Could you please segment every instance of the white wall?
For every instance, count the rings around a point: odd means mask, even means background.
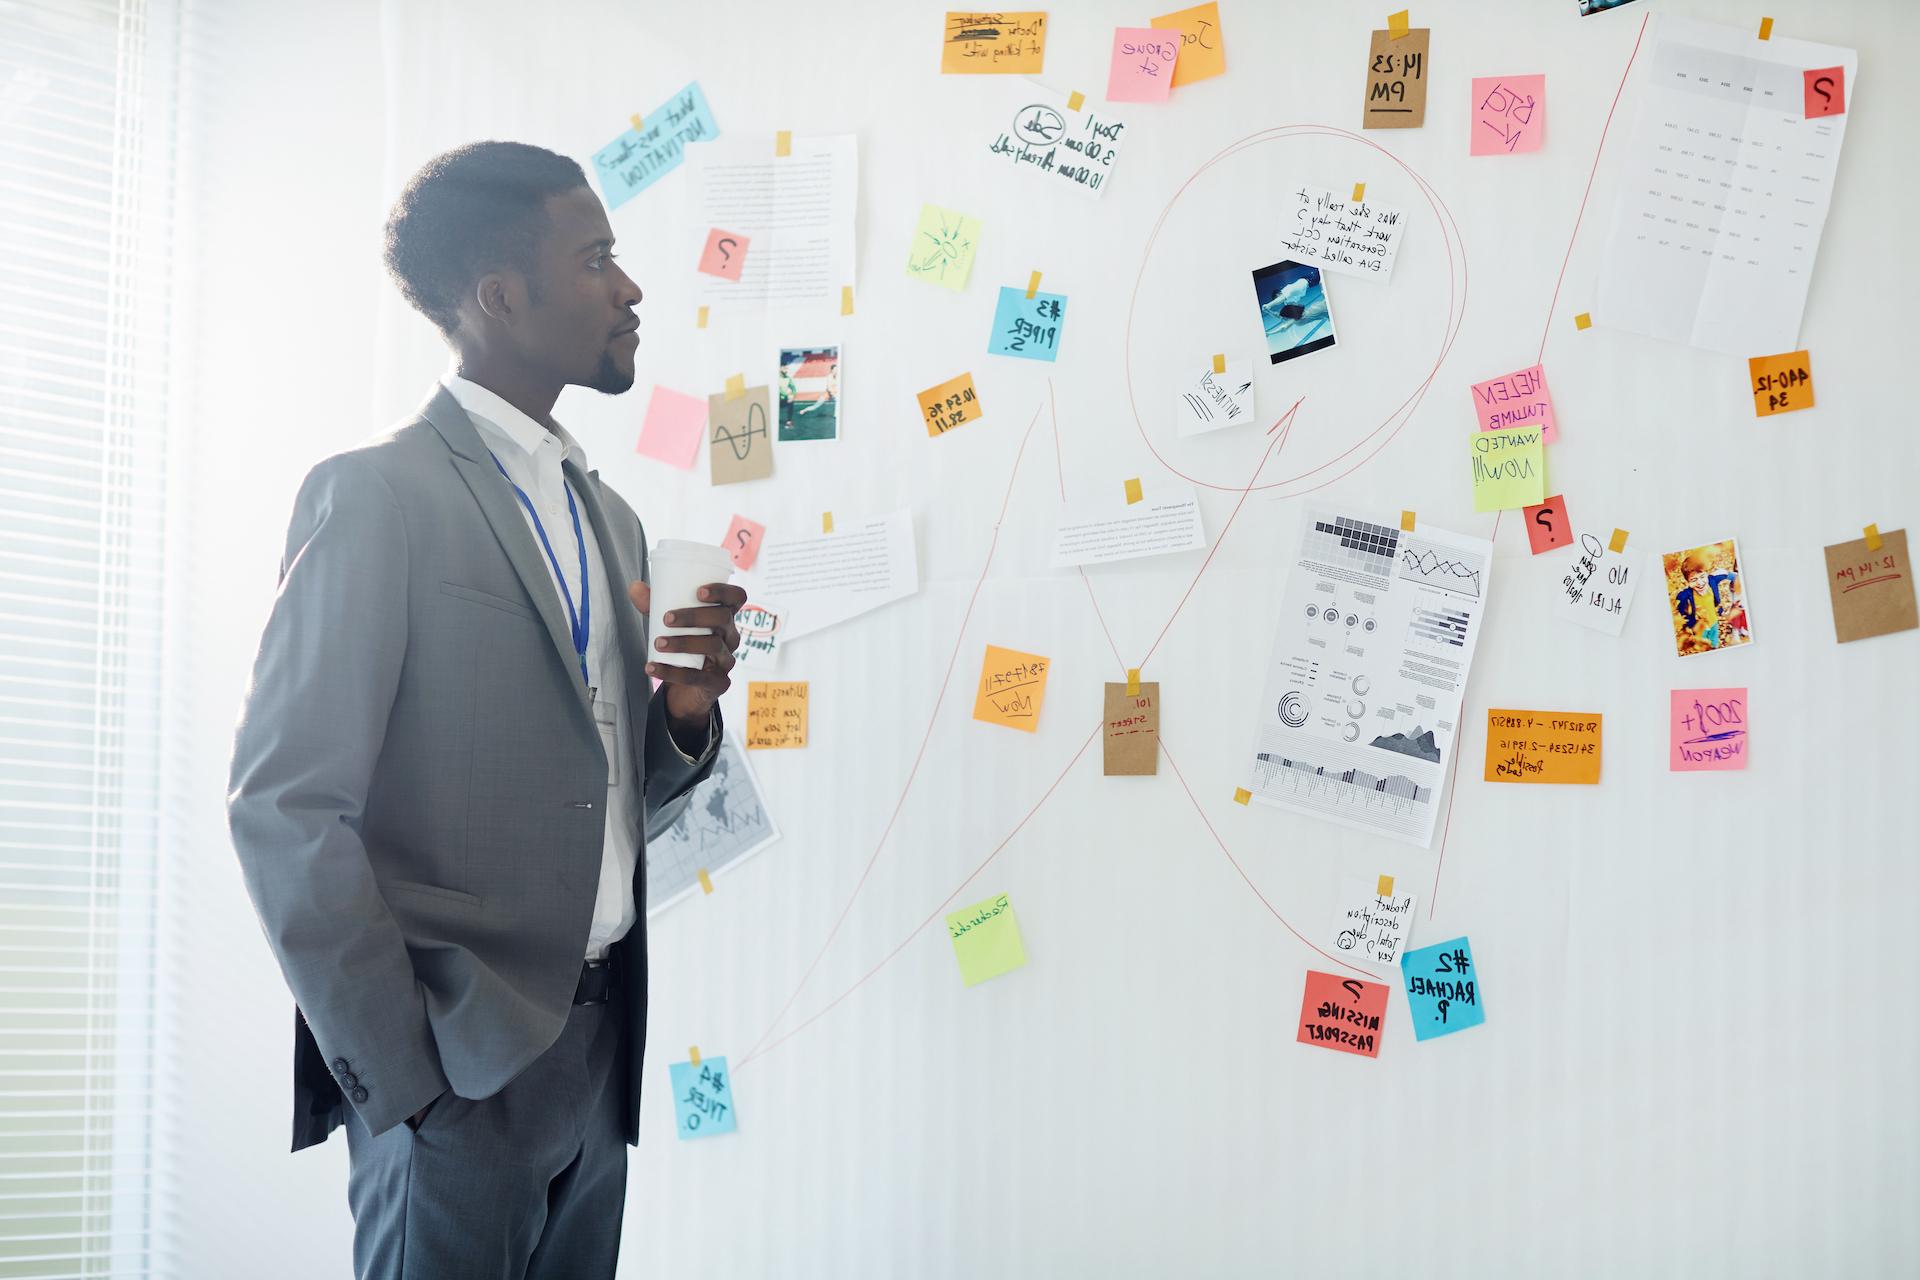
[[[1466,322],[1428,397],[1390,446],[1321,496],[1485,536],[1458,464],[1470,382],[1530,363],[1541,339],[1563,434],[1550,465],[1577,524],[1630,529],[1637,553],[1740,538],[1758,641],[1730,654],[1674,658],[1659,598],[1645,594],[1618,641],[1540,619],[1558,564],[1531,558],[1516,520],[1504,521],[1445,853],[1416,850],[1231,800],[1245,756],[1300,500],[1253,496],[1150,665],[1179,778],[1103,779],[1091,750],[976,879],[1099,720],[1100,683],[1122,674],[1078,579],[1046,569],[1046,536],[1059,496],[1163,477],[1134,427],[1129,377],[1154,446],[1183,469],[1242,484],[1267,440],[1254,429],[1182,444],[1162,412],[1175,368],[1258,335],[1244,270],[1269,259],[1273,191],[1308,179],[1424,210],[1407,180],[1361,145],[1321,138],[1267,143],[1221,163],[1179,202],[1144,273],[1141,250],[1174,190],[1215,152],[1260,129],[1299,122],[1357,126],[1371,11],[1225,0],[1228,76],[1133,110],[1121,168],[1098,204],[986,166],[1002,84],[934,75],[938,8],[879,3],[812,13],[746,0],[697,7],[591,5],[539,19],[502,3],[232,14],[224,35],[237,60],[205,214],[196,522],[194,808],[209,817],[172,933],[185,1010],[160,1087],[177,1154],[168,1229],[177,1275],[344,1274],[348,1253],[344,1142],[286,1155],[290,1002],[251,917],[217,814],[228,735],[300,474],[415,405],[444,357],[377,274],[377,223],[401,178],[430,153],[479,136],[520,137],[586,157],[626,119],[698,77],[726,135],[856,131],[861,151],[859,309],[844,329],[845,441],[778,453],[774,480],[725,492],[632,455],[648,385],[714,390],[760,336],[694,331],[681,173],[612,215],[625,263],[644,289],[640,386],[618,400],[570,390],[558,411],[657,536],[719,537],[734,510],[777,528],[913,505],[924,587],[913,600],[791,647],[780,674],[812,681],[811,746],[754,760],[785,838],[652,926],[651,1093],[631,1174],[625,1260],[632,1275],[1160,1275],[1403,1268],[1412,1274],[1890,1274],[1920,1255],[1908,901],[1920,886],[1905,795],[1919,760],[1915,634],[1836,647],[1823,583],[1822,544],[1920,520],[1920,455],[1902,382],[1913,250],[1888,220],[1916,195],[1898,69],[1920,17],[1897,2],[1772,4],[1777,31],[1861,48],[1846,154],[1805,323],[1820,407],[1756,422],[1740,361],[1570,323],[1589,303],[1612,193],[1604,163],[1553,315],[1547,306],[1612,96],[1646,9],[1755,25],[1758,13],[1722,0],[1655,0],[1582,21],[1572,0],[1427,0],[1413,20],[1435,30],[1427,128],[1373,139],[1432,182],[1465,236]],[[1317,939],[1341,875],[1391,870],[1422,893],[1416,942],[1471,935],[1490,1017],[1479,1031],[1415,1045],[1397,993],[1378,1062],[1293,1043],[1306,951],[1247,888],[1214,833],[1278,912]],[[1263,410],[1308,397],[1271,479],[1303,472],[1348,448],[1424,377],[1445,313],[1439,230],[1420,212],[1388,289],[1333,283],[1343,346],[1261,378]],[[932,716],[933,736],[890,841],[783,1029],[812,1015],[906,945],[830,1013],[738,1074],[740,1134],[712,1142],[675,1142],[665,1072],[690,1044],[738,1059],[767,1028],[855,890]],[[1486,705],[1603,711],[1608,754],[1599,788],[1495,787],[1476,781]],[[1665,771],[1667,689],[1746,684],[1756,720],[1750,767],[1694,778]],[[1538,156],[1469,161],[1464,108],[1473,74],[1547,73],[1548,145]],[[1071,301],[1061,360],[1052,369],[982,355],[994,291],[1038,268]],[[1150,645],[1200,564],[1199,553],[1089,574],[1128,666]],[[1010,892],[1031,954],[1021,972],[968,991],[930,912]],[[969,690],[986,642],[1041,652],[1056,662],[1037,735],[973,724]],[[922,200],[965,207],[986,220],[972,286],[958,298],[904,278],[905,247]],[[1102,96],[1111,28],[1151,9],[1076,2],[1053,6],[1045,81]],[[970,367],[988,416],[931,442],[918,425],[912,393]],[[934,700],[1012,477],[1007,514],[944,701]],[[1205,495],[1209,535],[1222,528],[1234,495]]]

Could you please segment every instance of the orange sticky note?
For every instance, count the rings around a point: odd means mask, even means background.
[[[808,737],[808,681],[767,682],[751,680],[748,685],[748,724],[745,744],[748,749],[805,748]]]
[[[1170,86],[1176,88],[1223,74],[1225,70],[1224,41],[1221,32],[1217,1],[1197,5],[1153,18],[1150,24],[1152,28],[1178,30],[1181,35],[1181,45]]]
[[[1602,745],[1602,714],[1590,713],[1489,708],[1484,778],[1489,782],[1597,784],[1600,778]]]
[[[1043,69],[1046,33],[1046,12],[968,11],[946,11],[941,53],[941,74],[1004,74],[1039,75]]]
[[[973,714],[974,719],[1031,733],[1037,732],[1037,721],[1044,698],[1050,658],[989,645],[985,651]]]
[[[731,281],[739,281],[749,240],[746,236],[712,227],[697,269],[701,272]]]
[[[764,526],[735,513],[721,545],[727,550],[736,567],[744,571],[752,567],[765,532]]]
[[[1756,417],[1814,407],[1815,401],[1811,379],[1809,353],[1803,350],[1794,352],[1748,359]]]
[[[972,375],[968,372],[918,393],[918,400],[929,436],[938,436],[953,428],[982,417],[982,410],[975,393]]]

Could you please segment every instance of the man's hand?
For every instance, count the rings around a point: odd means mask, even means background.
[[[662,681],[670,726],[697,739],[702,734],[716,700],[730,687],[730,675],[739,638],[733,616],[748,600],[743,587],[713,582],[699,589],[700,606],[672,611],[660,621],[666,626],[707,628],[707,634],[656,637],[654,644],[656,651],[698,654],[705,658],[699,669],[648,661],[646,671]],[[644,581],[629,582],[628,592],[633,605],[644,614],[650,612],[650,588]]]

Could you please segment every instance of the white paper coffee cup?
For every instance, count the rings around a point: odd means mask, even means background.
[[[703,606],[696,593],[703,585],[728,582],[734,567],[727,550],[717,545],[680,540],[663,540],[653,543],[649,557],[651,633],[654,637],[709,634],[710,628],[666,626],[660,621],[670,612]],[[647,657],[652,662],[698,669],[706,659],[701,655],[651,649]]]

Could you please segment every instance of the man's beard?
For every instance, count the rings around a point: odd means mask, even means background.
[[[607,395],[618,395],[627,391],[634,385],[635,375],[631,372],[622,373],[615,364],[610,352],[604,350],[595,371],[587,385],[592,389]]]

